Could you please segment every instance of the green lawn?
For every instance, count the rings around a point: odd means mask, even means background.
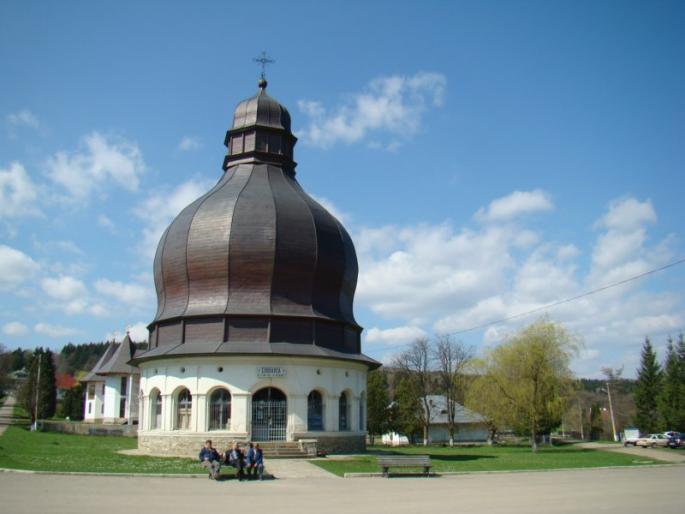
[[[369,447],[370,453],[406,455],[417,454],[430,456],[434,472],[457,472],[558,469],[563,468],[584,468],[608,466],[625,466],[651,464],[659,464],[663,462],[618,453],[578,448],[569,444],[569,446],[543,447],[534,455],[529,447],[495,446],[457,447],[453,448],[443,447],[411,447],[390,449],[379,446]],[[316,460],[311,462],[334,474],[342,476],[346,473],[361,472],[380,472],[375,454],[356,458]],[[411,470],[397,469],[398,472]]]
[[[162,473],[167,474],[203,473],[204,470],[195,459],[128,456],[115,453],[119,450],[136,448],[137,442],[135,438],[104,436],[88,436],[40,432],[33,433],[22,427],[10,426],[0,438],[0,468],[5,468],[47,471],[129,473]]]
[[[12,416],[15,418],[30,418],[30,416],[28,412],[21,406],[17,403],[13,406],[13,412]]]

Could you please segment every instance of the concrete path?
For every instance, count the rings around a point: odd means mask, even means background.
[[[685,449],[681,448],[677,449],[661,448],[655,449],[629,446],[625,447],[621,445],[602,443],[589,442],[585,443],[579,443],[577,447],[599,450],[604,450],[638,456],[647,459],[657,459],[665,462],[680,463],[685,463]]]
[[[682,514],[685,501],[685,491],[682,486],[685,475],[685,465],[648,468],[624,468],[524,473],[482,474],[432,478],[350,479],[311,478],[287,479],[259,482],[215,482],[202,478],[150,478],[44,475],[20,473],[0,473],[0,493],[2,512],[17,514],[43,512],[71,514],[78,512],[119,513],[128,511],[185,514],[204,511],[275,512],[282,514],[305,514],[311,512],[355,514],[373,513],[412,514],[433,513],[506,514],[593,513],[600,512]]]
[[[16,402],[15,398],[12,396],[7,396],[4,404],[0,409],[0,435],[2,435],[6,429],[7,425],[13,424],[13,408]]]

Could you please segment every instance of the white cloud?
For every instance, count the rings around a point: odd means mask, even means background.
[[[657,217],[650,200],[642,202],[634,198],[627,198],[611,202],[608,211],[596,224],[599,227],[611,230],[630,230],[641,227],[647,223],[653,223],[657,221]]]
[[[57,153],[47,161],[47,173],[50,179],[62,186],[76,199],[84,199],[93,191],[99,189],[112,182],[129,191],[137,191],[141,174],[145,171],[145,166],[141,152],[136,144],[122,138],[116,139],[102,135],[98,132],[93,132],[83,138],[80,151],[71,154],[63,151]]]
[[[0,244],[0,290],[9,290],[19,285],[36,274],[41,267],[33,259],[24,253],[11,247]]]
[[[350,101],[334,109],[328,110],[319,101],[299,100],[298,107],[309,119],[308,125],[297,133],[304,142],[325,148],[329,147],[338,142],[355,143],[374,133],[374,144],[394,151],[399,143],[395,137],[412,135],[420,130],[423,113],[430,107],[440,107],[443,102],[444,92],[447,81],[445,76],[439,73],[420,72],[412,76],[404,76],[396,75],[378,78],[370,82],[363,92],[352,95]],[[383,134],[389,134],[396,136],[389,142],[379,142],[378,138]]]
[[[145,342],[148,340],[149,334],[146,324],[140,321],[127,327],[127,330],[132,341],[137,342]],[[116,331],[106,333],[105,340],[118,342],[122,341],[126,334],[126,332]]]
[[[178,145],[178,149],[182,151],[190,151],[198,149],[201,147],[201,141],[198,137],[184,136],[181,140]]]
[[[31,112],[26,109],[24,109],[16,113],[9,114],[6,118],[8,123],[14,126],[26,127],[38,130],[41,126],[41,124],[37,117]]]
[[[552,210],[554,206],[548,194],[540,189],[530,191],[515,191],[508,195],[492,201],[487,208],[482,208],[477,212],[475,216],[479,221],[490,222],[499,222],[511,220],[522,215],[537,212],[548,211]]]
[[[113,281],[106,279],[101,279],[96,281],[95,286],[96,291],[103,295],[109,296],[130,307],[142,307],[150,305],[154,298],[152,289],[135,283],[125,283],[118,281]]]
[[[19,162],[12,162],[8,169],[0,169],[0,218],[14,218],[22,216],[29,216],[41,214],[37,204],[37,188],[27,173],[24,167]]]
[[[12,336],[22,336],[28,333],[28,328],[23,324],[19,322],[9,322],[3,325],[2,331],[5,335]]]
[[[571,243],[557,241],[554,233],[551,241],[542,233],[532,239],[522,222],[500,226],[494,223],[486,223],[475,228],[455,227],[447,223],[363,228],[353,234],[360,262],[357,305],[369,309],[393,327],[416,328],[417,323],[438,333],[454,333],[524,313],[662,265],[671,254],[669,238],[649,244],[647,228],[656,218],[649,203],[628,199],[611,205],[596,226],[602,229],[591,251],[593,258],[588,267],[578,247]],[[574,366],[585,375],[595,375],[608,359],[618,359],[616,348],[625,348],[637,353],[645,335],[676,333],[685,327],[683,295],[675,290],[649,290],[646,281],[637,281],[549,309],[548,314],[584,340],[588,349]],[[494,344],[545,313],[544,309],[536,313],[486,327],[480,332],[458,333],[458,337],[480,337],[483,345]],[[365,340],[370,343],[388,341],[399,334],[381,324],[369,331]],[[629,221],[616,214],[626,210],[633,215]],[[518,208],[503,210],[509,213],[522,211]],[[522,238],[528,240],[528,247],[520,244]],[[599,258],[607,253],[612,257]]]
[[[83,332],[77,329],[70,328],[58,325],[54,325],[40,322],[42,323],[37,323],[34,327],[34,331],[39,334],[44,335],[48,337],[55,338],[60,338],[81,335]]]
[[[143,236],[143,252],[148,259],[154,257],[156,249],[162,234],[171,222],[184,208],[209,190],[211,183],[205,180],[191,180],[183,183],[170,191],[166,190],[157,191],[142,202],[135,210],[136,215],[144,221]]]
[[[402,326],[388,329],[380,329],[375,327],[370,329],[365,332],[365,341],[368,343],[381,343],[389,345],[404,345],[427,335],[425,331],[419,327],[413,326]]]
[[[44,278],[41,282],[42,289],[49,296],[54,299],[68,301],[79,300],[86,296],[87,292],[85,285],[81,281],[70,276],[61,276],[58,278]]]

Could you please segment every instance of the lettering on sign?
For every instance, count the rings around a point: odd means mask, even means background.
[[[261,366],[257,368],[257,375],[259,378],[282,377],[286,376],[286,369],[282,367],[268,366]]]

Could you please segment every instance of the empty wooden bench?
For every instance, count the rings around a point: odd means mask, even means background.
[[[415,455],[413,456],[386,456],[378,457],[378,462],[382,470],[383,476],[388,477],[389,475],[389,468],[423,468],[423,472],[425,476],[429,476],[430,470],[432,466],[430,457],[426,455]]]

